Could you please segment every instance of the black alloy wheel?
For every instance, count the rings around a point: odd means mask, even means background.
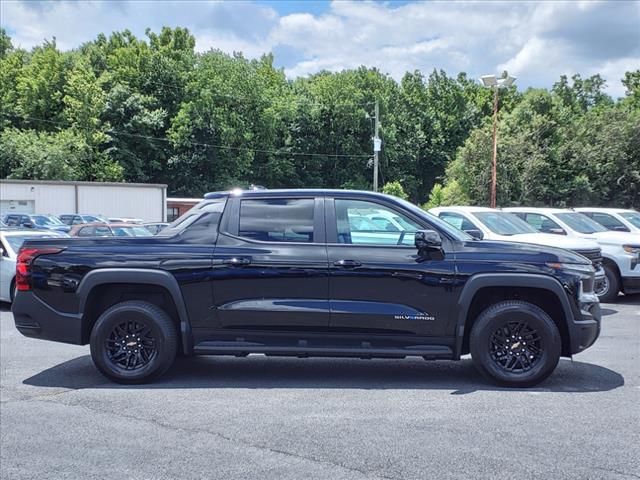
[[[541,338],[537,331],[533,328],[525,321],[519,322],[509,322],[495,331],[491,337],[489,347],[491,357],[496,364],[507,372],[520,373],[530,371],[540,359],[542,352]]]
[[[115,365],[126,370],[135,370],[143,367],[149,363],[157,355],[156,342],[150,327],[145,321],[138,321],[130,320],[119,323],[115,326],[109,336],[105,341],[105,346],[108,358]]]

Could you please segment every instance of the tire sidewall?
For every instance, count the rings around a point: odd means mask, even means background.
[[[157,377],[166,371],[173,362],[176,352],[175,337],[168,336],[163,324],[166,328],[166,319],[157,319],[158,315],[164,314],[162,310],[144,308],[144,304],[128,304],[124,302],[108,309],[100,316],[91,333],[90,346],[92,358],[98,369],[109,378],[121,383],[140,383]],[[145,323],[151,330],[155,342],[156,350],[152,359],[142,368],[134,370],[127,370],[115,364],[109,359],[105,343],[116,325],[123,322],[132,320]]]
[[[610,265],[604,264],[603,267],[608,284],[609,287],[606,293],[598,297],[601,303],[611,303],[617,298],[619,290],[619,282],[617,272]]]
[[[477,320],[470,337],[470,344],[473,361],[479,366],[480,371],[501,385],[513,387],[523,387],[535,385],[546,378],[555,368],[559,360],[561,349],[561,339],[556,325],[546,313],[534,305],[523,302],[515,304],[511,303],[499,304],[486,310]],[[521,373],[508,372],[501,367],[491,358],[490,349],[490,340],[494,332],[506,323],[516,321],[526,321],[529,326],[537,330],[540,337],[542,354],[532,369]]]

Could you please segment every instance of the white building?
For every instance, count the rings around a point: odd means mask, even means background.
[[[127,217],[140,218],[147,222],[158,222],[166,220],[166,184],[115,183],[59,181],[11,180],[4,179],[0,181],[0,211],[3,215],[10,212],[51,214],[56,215],[68,213],[96,214],[106,217]]]

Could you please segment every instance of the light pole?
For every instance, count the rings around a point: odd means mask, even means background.
[[[493,126],[493,143],[492,166],[491,192],[490,201],[490,208],[496,208],[497,160],[497,123],[498,101],[498,90],[501,88],[506,88],[512,85],[515,81],[517,77],[512,77],[505,71],[501,77],[499,78],[494,75],[487,75],[481,76],[481,80],[484,86],[494,90]]]

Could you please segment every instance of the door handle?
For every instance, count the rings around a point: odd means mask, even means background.
[[[334,262],[334,265],[339,267],[348,268],[353,268],[358,267],[362,265],[361,262],[356,261],[354,260],[346,259],[342,259]]]
[[[233,257],[222,260],[222,264],[233,266],[239,266],[248,265],[251,263],[251,259],[247,257]]]

